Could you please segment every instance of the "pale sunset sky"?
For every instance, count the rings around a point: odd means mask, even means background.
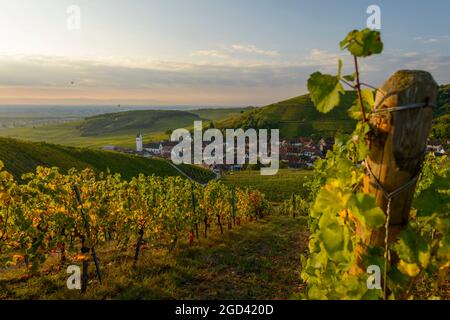
[[[75,105],[112,104],[151,105],[263,105],[306,93],[306,81],[310,73],[316,71],[335,72],[338,58],[342,56],[349,72],[351,66],[347,55],[339,50],[339,43],[350,30],[365,28],[368,6],[374,4],[381,8],[381,29],[385,50],[382,56],[372,57],[361,62],[364,81],[378,86],[392,73],[399,69],[423,69],[431,72],[439,84],[450,83],[450,0],[413,1],[319,0],[129,0],[0,0],[0,104],[71,104]],[[80,8],[80,29],[69,29],[67,8],[73,4]]]

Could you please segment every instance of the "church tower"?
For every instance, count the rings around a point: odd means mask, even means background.
[[[141,132],[140,130],[136,138],[136,151],[138,152],[142,152],[143,150],[143,137]]]

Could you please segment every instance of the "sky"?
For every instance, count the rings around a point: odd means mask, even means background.
[[[351,58],[339,49],[339,43],[350,30],[366,28],[367,11],[368,5],[379,5],[381,12],[381,31],[385,49],[382,55],[368,58],[361,62],[363,81],[379,86],[397,69],[421,69],[430,71],[439,84],[450,83],[450,0],[411,1],[321,0],[72,0],[0,0],[0,104],[139,105],[204,105],[231,106],[264,105],[306,93],[306,81],[311,73],[318,70],[329,73],[336,73],[338,59],[343,58],[345,72],[351,72]],[[79,9],[79,19],[76,11],[71,10],[74,5]]]

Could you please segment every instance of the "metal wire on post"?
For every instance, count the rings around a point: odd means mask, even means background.
[[[366,161],[366,167],[370,175],[375,182],[379,190],[381,190],[383,194],[387,201],[386,218],[385,227],[384,250],[385,265],[384,266],[384,299],[387,300],[388,298],[387,287],[387,271],[389,264],[390,260],[389,245],[389,228],[391,212],[391,206],[392,200],[395,196],[415,183],[418,179],[420,175],[421,170],[419,169],[418,173],[406,183],[401,186],[393,191],[389,193],[375,176],[372,171],[368,163]],[[378,104],[370,114],[370,116],[377,115],[375,114],[389,113],[420,108],[425,108],[430,107],[434,109],[435,105],[431,104],[427,101],[423,103],[417,103],[405,105],[398,106],[389,108],[379,108],[384,100],[382,100],[379,105]],[[426,150],[424,150],[420,155],[424,154]],[[385,98],[387,97],[385,94]]]
[[[436,106],[427,102],[423,102],[425,103],[420,103],[404,105],[388,108],[379,108],[380,104],[372,110],[370,114],[371,115],[383,113],[397,112],[400,111],[413,109],[418,108],[424,108],[428,107],[435,108]]]
[[[416,183],[420,175],[421,170],[412,178],[407,182],[394,190],[393,192],[388,192],[380,182],[375,176],[372,171],[368,163],[366,161],[365,165],[368,172],[371,177],[375,182],[378,188],[383,194],[387,201],[386,217],[385,226],[384,251],[385,264],[384,267],[384,282],[383,286],[384,292],[384,299],[386,300],[388,299],[387,288],[387,272],[389,264],[390,257],[389,248],[389,230],[391,211],[391,203],[393,198],[401,192],[405,190],[412,185]]]
[[[390,260],[389,247],[388,248],[389,231],[390,217],[391,203],[391,199],[393,198],[389,198],[388,201],[386,213],[385,233],[384,246],[384,256],[385,260],[384,269],[384,284],[383,282],[384,299],[386,300],[388,299],[387,286],[387,271]]]

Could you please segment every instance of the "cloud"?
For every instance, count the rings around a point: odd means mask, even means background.
[[[414,38],[415,41],[418,41],[422,43],[423,44],[429,44],[436,43],[444,41],[449,41],[450,39],[450,35],[441,35],[443,36],[431,37],[427,37],[419,36]]]
[[[302,64],[306,66],[337,66],[338,60],[339,59],[346,59],[348,55],[341,54],[331,53],[324,50],[316,49],[312,49],[307,56],[302,59]]]
[[[254,45],[234,44],[226,46],[222,46],[220,50],[210,49],[212,50],[199,50],[192,53],[191,52],[191,56],[196,57],[202,57],[220,59],[233,61],[236,63],[246,58],[246,62],[251,62],[249,56],[249,55],[254,56],[273,57],[271,58],[277,57],[281,54],[274,50],[264,50]]]
[[[236,61],[215,63],[192,63],[176,61],[152,61],[139,58],[124,58],[122,62],[118,57],[102,59],[71,59],[49,56],[34,56],[10,57],[0,56],[0,103],[47,103],[72,103],[76,101],[93,103],[117,101],[117,103],[152,104],[156,101],[160,104],[243,105],[262,105],[294,95],[299,95],[305,92],[306,76],[314,70],[306,70],[300,66],[291,64],[259,63],[248,63]]]
[[[337,59],[344,58],[344,73],[352,72],[352,62],[348,55],[314,49],[306,55],[291,61],[261,61],[239,60],[234,58],[213,60],[209,62],[157,61],[140,57],[114,57],[74,59],[51,56],[0,56],[0,102],[4,103],[10,101],[28,101],[33,98],[38,99],[58,99],[62,103],[75,99],[89,101],[98,101],[103,99],[116,100],[123,104],[138,100],[144,104],[158,101],[162,104],[209,104],[262,105],[299,95],[306,92],[306,82],[310,74],[318,70],[327,73],[335,74],[337,69]],[[418,69],[430,71],[438,83],[450,83],[450,55],[426,54],[415,52],[395,51],[361,60],[362,77],[364,82],[379,86],[395,71],[401,69]],[[200,56],[214,56],[216,53],[200,53]]]
[[[272,50],[267,50],[261,49],[253,45],[235,44],[233,44],[227,49],[234,52],[240,52],[256,54],[266,56],[275,57],[280,55],[278,51]]]
[[[230,58],[230,56],[220,51],[214,50],[200,50],[195,52],[194,52],[190,55],[192,56],[211,57],[215,58],[226,59]]]
[[[402,56],[407,58],[416,57],[419,55],[418,52],[405,52],[400,54],[402,55]]]

